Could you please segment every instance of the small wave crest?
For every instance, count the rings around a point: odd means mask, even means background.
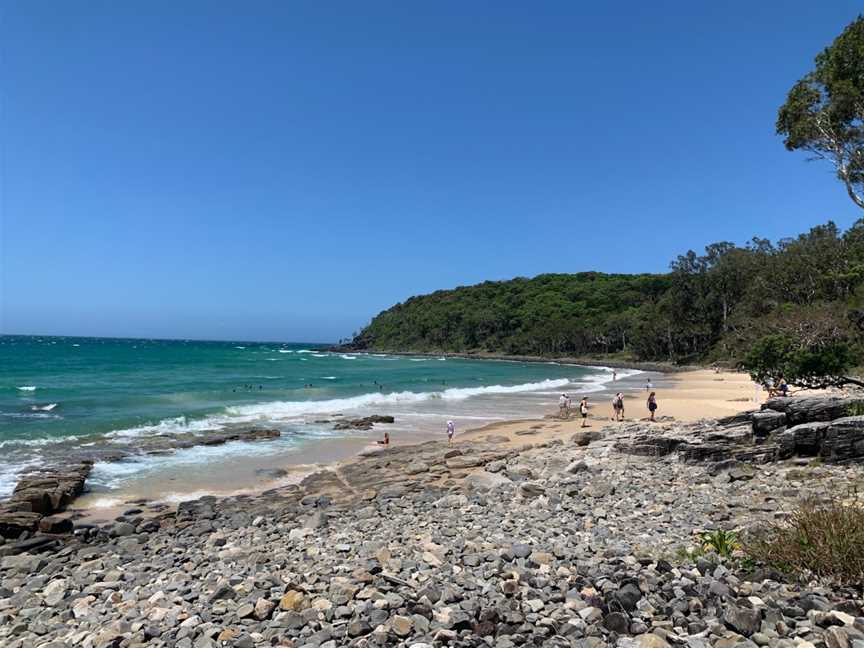
[[[115,438],[130,438],[163,434],[191,433],[219,430],[232,421],[224,416],[213,416],[197,420],[190,420],[183,416],[160,420],[158,423],[111,431],[105,434],[106,437]]]
[[[415,392],[407,391],[388,393],[374,392],[352,397],[317,401],[278,401],[231,407],[227,408],[227,414],[235,416],[286,419],[297,418],[307,414],[317,414],[372,407],[406,403],[414,403],[437,399],[459,401],[476,396],[490,394],[507,394],[537,391],[570,385],[570,379],[563,378],[508,386],[496,385],[468,388],[452,388],[436,392]]]
[[[37,387],[32,385],[27,385],[23,386],[20,386],[16,388],[21,391],[30,392],[34,391],[38,388]]]

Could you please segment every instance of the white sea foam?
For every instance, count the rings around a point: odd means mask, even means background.
[[[354,356],[342,354],[343,355],[340,355],[341,358],[347,360],[356,360],[356,356]]]
[[[307,354],[314,353],[313,351],[306,349],[300,349],[302,350],[297,350],[296,353],[301,354]]]
[[[337,380],[337,377],[335,376],[324,376],[320,378],[326,380]]]
[[[495,385],[472,388],[452,388],[438,392],[416,392],[406,391],[383,394],[376,392],[345,398],[316,401],[279,401],[231,407],[227,408],[227,413],[234,416],[267,418],[279,420],[291,420],[310,414],[336,412],[404,403],[417,403],[436,399],[458,401],[481,395],[498,394],[508,394],[538,391],[572,384],[568,378],[507,386]]]
[[[20,447],[42,447],[60,443],[75,441],[82,437],[74,435],[69,435],[65,436],[60,436],[18,439],[9,439],[0,441],[0,449]],[[44,418],[48,418],[47,414]],[[55,416],[53,418],[60,418]]]
[[[279,349],[278,352],[281,353],[294,353],[294,351],[293,350]]]
[[[242,350],[246,349],[246,347],[244,346],[235,346],[234,348]]]
[[[410,358],[409,360],[413,362],[425,362],[429,361],[429,358]]]
[[[321,358],[325,358],[329,357],[329,354],[324,354],[314,353],[313,352],[312,357]]]
[[[272,455],[273,449],[270,444],[258,444],[236,441],[216,446],[198,446],[193,448],[181,449],[169,454],[161,455],[148,455],[116,462],[96,462],[88,480],[94,484],[110,488],[116,488],[131,479],[141,476],[151,476],[154,472],[179,470],[215,463],[240,455]],[[292,442],[287,438],[282,440],[282,446],[287,446]]]
[[[106,433],[106,437],[119,438],[129,438],[153,435],[211,431],[222,429],[226,424],[237,421],[228,417],[217,415],[198,420],[188,420],[185,416],[181,416],[162,420],[157,423],[117,430]]]
[[[44,405],[35,405],[31,406],[31,411],[39,411],[50,412],[58,406],[58,403],[52,403]]]
[[[0,498],[8,497],[13,491],[19,479],[19,475],[27,471],[28,469],[37,467],[42,462],[38,459],[34,459],[29,461],[17,462],[13,464],[9,465],[0,464]]]
[[[37,388],[36,386],[28,385],[25,386],[20,386],[19,385],[18,390],[22,391],[31,392],[36,390]]]

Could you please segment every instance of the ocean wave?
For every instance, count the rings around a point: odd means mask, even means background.
[[[302,350],[297,350],[296,353],[301,354],[309,354],[314,353],[313,351],[306,349],[300,349]]]
[[[0,449],[20,447],[40,447],[79,440],[81,437],[73,435],[65,436],[43,437],[36,438],[16,439],[9,439],[0,441]]]
[[[24,385],[26,386],[21,386],[17,387],[18,390],[23,391],[30,392],[34,391],[38,388],[37,387],[32,385]]]
[[[409,391],[386,393],[374,392],[352,397],[317,401],[278,401],[230,407],[225,411],[233,416],[287,419],[295,419],[306,414],[317,414],[405,403],[415,403],[436,399],[458,401],[481,395],[496,394],[507,394],[538,391],[572,384],[568,378],[507,386],[495,385],[471,388],[450,388],[443,391],[429,392],[413,392]]]
[[[30,407],[31,411],[37,411],[50,412],[58,406],[58,403],[51,403],[43,405],[34,405]]]
[[[339,356],[342,357],[340,358],[347,360],[355,360],[357,359],[356,356],[352,356],[343,354]]]
[[[320,378],[326,380],[336,380],[339,379],[335,376],[324,376]]]
[[[236,346],[233,348],[243,350],[247,348],[244,346]]]
[[[442,393],[442,397],[446,400],[463,400],[475,396],[487,394],[508,394],[525,392],[540,391],[557,387],[564,387],[572,383],[570,379],[563,378],[561,379],[547,379],[542,381],[509,386],[495,385],[472,388],[449,388]]]
[[[229,423],[243,421],[236,421],[224,416],[217,415],[195,420],[190,420],[183,416],[160,420],[158,423],[139,426],[107,432],[105,436],[111,438],[130,438],[153,435],[203,432],[223,429]]]
[[[324,354],[314,353],[313,352],[312,357],[321,358],[325,358],[329,357],[329,354]]]
[[[61,420],[63,417],[57,414],[53,414],[47,411],[14,412],[4,412],[0,411],[0,417],[15,419],[54,419]]]
[[[38,467],[42,461],[33,459],[35,460],[20,462],[10,465],[0,464],[0,498],[4,498],[11,495],[18,481],[20,475],[29,469]]]
[[[279,349],[278,352],[281,353],[294,353],[294,351],[293,350]]]

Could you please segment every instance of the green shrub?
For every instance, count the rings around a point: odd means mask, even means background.
[[[858,503],[850,505],[835,499],[826,504],[810,500],[802,503],[787,520],[768,524],[749,534],[743,548],[748,556],[789,575],[806,576],[812,575],[842,585],[864,586],[864,508]]]
[[[711,551],[724,558],[731,558],[733,553],[741,548],[737,535],[734,531],[718,530],[703,533],[700,538],[702,550],[706,552]]]

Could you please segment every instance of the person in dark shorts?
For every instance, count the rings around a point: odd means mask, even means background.
[[[588,397],[586,396],[581,399],[580,405],[580,413],[582,417],[582,423],[581,427],[587,427],[588,405]]]
[[[655,413],[658,407],[656,399],[656,392],[652,391],[649,396],[647,400],[647,406],[650,413],[650,421],[655,421]]]

